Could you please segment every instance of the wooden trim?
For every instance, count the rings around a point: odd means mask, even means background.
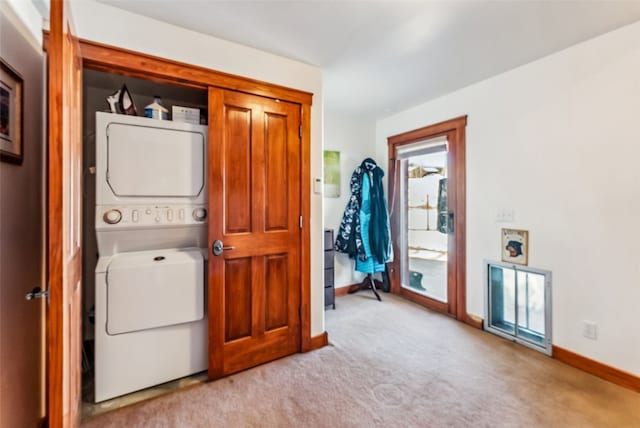
[[[396,161],[395,156],[396,146],[389,141],[388,144],[388,189],[389,194],[388,203],[389,207],[391,236],[399,236],[401,223],[400,216],[395,214],[394,208],[400,205],[400,170],[396,170]],[[392,238],[393,251],[396,256],[392,262],[387,265],[389,275],[390,287],[390,292],[396,294],[400,294],[401,290],[401,271],[399,257],[401,253],[399,244],[399,240]]]
[[[412,291],[400,286],[400,289],[398,293],[395,293],[405,298],[406,299],[425,307],[432,310],[440,312],[446,315],[455,316],[449,313],[448,309],[449,307],[447,303],[436,300]]]
[[[125,75],[163,83],[171,83],[191,87],[198,87],[204,89],[211,86],[303,104],[312,104],[312,93],[243,77],[181,62],[155,56],[101,43],[79,38],[84,67],[96,70]],[[43,35],[43,45],[46,51],[49,43],[49,33],[45,31]]]
[[[640,377],[594,360],[575,353],[566,349],[553,345],[552,350],[552,356],[559,361],[611,382],[618,385],[640,393]]]
[[[81,61],[78,41],[73,35],[69,1],[64,0],[52,0],[50,13],[51,47],[47,63],[47,142],[48,146],[47,199],[47,277],[49,300],[46,317],[46,374],[47,416],[49,427],[78,426],[80,421],[81,347],[81,237],[77,234],[79,218],[76,208],[82,194],[81,173],[82,142],[81,121]]]
[[[311,232],[310,226],[311,222],[311,141],[311,104],[303,104],[301,107],[301,121],[302,127],[301,146],[301,215],[303,219],[301,235],[301,291],[300,295],[301,301],[301,351],[304,352],[311,350],[313,345],[311,334]]]
[[[467,311],[466,260],[466,131],[467,117],[463,116],[452,120],[455,127],[456,148],[457,152],[455,158],[456,164],[455,168],[456,172],[456,186],[455,229],[463,232],[456,234],[456,256],[458,268],[456,272],[457,294],[457,299],[456,318],[477,329],[482,329],[482,320],[476,317],[472,317]]]
[[[483,318],[466,313],[466,318],[465,316],[464,322],[472,327],[482,330],[483,330]]]
[[[354,286],[359,285],[359,283],[357,284],[352,284],[344,286],[338,287],[336,287],[334,286],[335,297],[341,297],[347,295],[350,287]]]
[[[335,297],[340,297],[344,296],[348,294],[350,289],[359,290],[363,283],[359,282],[360,283],[355,283],[343,286],[337,287],[334,286],[334,291]],[[382,290],[382,282],[374,278],[374,282],[376,282],[376,290]]]
[[[216,379],[224,376],[224,350],[225,314],[223,310],[209,311],[207,328],[208,342],[208,373],[209,379]],[[207,265],[208,279],[207,283],[208,293],[208,308],[216,307],[220,301],[224,301],[224,292],[223,287],[213,285],[214,278],[219,277],[223,275],[221,263],[216,263],[215,258],[209,255]],[[208,123],[224,123],[224,91],[217,88],[208,88]],[[221,168],[208,168],[208,189],[218,189],[222,187],[223,175]],[[208,165],[218,165],[215,160],[222,157],[222,144],[214,144],[209,146],[207,157]],[[210,213],[216,208],[222,206],[224,197],[222,192],[210,193],[208,195],[208,209]],[[210,218],[207,230],[209,243],[218,238],[219,229],[223,229],[221,225],[214,226],[215,219],[220,217]],[[224,135],[221,127],[208,127],[208,141],[221,141]]]
[[[454,175],[450,177],[450,187],[449,202],[451,209],[455,214],[454,228],[456,232],[453,238],[449,239],[449,251],[455,254],[455,265],[453,269],[449,266],[448,283],[455,283],[455,288],[448,298],[449,302],[445,304],[409,291],[402,288],[400,283],[401,279],[400,259],[396,258],[390,267],[391,292],[402,296],[435,310],[453,315],[460,321],[477,328],[482,328],[482,322],[467,313],[466,296],[466,160],[466,136],[465,129],[467,121],[467,115],[388,137],[388,148],[389,187],[391,194],[389,201],[389,206],[392,217],[390,223],[392,231],[392,236],[400,236],[401,232],[400,228],[401,222],[398,213],[401,198],[399,190],[400,172],[396,170],[396,163],[395,154],[397,147],[441,136],[446,136],[450,144],[450,149],[454,162]],[[401,254],[398,241],[393,242],[395,254]]]
[[[324,332],[319,335],[313,336],[311,339],[310,343],[310,347],[307,351],[312,351],[323,347],[328,345],[328,332]]]
[[[46,312],[46,351],[47,417],[51,427],[62,427],[64,418],[63,396],[64,354],[64,339],[63,314],[64,310],[63,281],[63,197],[62,192],[63,174],[63,119],[61,106],[63,97],[63,70],[64,8],[62,2],[52,1],[50,10],[51,44],[53,48],[48,52],[47,65],[48,87],[48,127],[48,149],[47,156],[48,160],[47,229],[47,260],[49,303]]]
[[[407,132],[388,137],[388,144],[395,146],[414,143],[427,139],[433,138],[444,135],[448,132],[453,131],[457,129],[466,127],[467,119],[466,115],[452,119]]]

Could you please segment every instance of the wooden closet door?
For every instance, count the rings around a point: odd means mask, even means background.
[[[301,212],[300,189],[301,162],[300,113],[299,105],[251,95],[211,88],[209,92],[209,324],[209,377],[216,378],[300,351],[301,232],[299,220]],[[213,253],[212,248],[218,239],[226,249],[219,256]]]

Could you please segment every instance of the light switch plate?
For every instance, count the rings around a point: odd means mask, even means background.
[[[322,179],[317,177],[316,176],[313,180],[313,190],[315,194],[322,194]]]
[[[496,214],[496,222],[499,223],[510,223],[514,222],[514,216],[515,218],[514,210],[512,209],[499,209]]]

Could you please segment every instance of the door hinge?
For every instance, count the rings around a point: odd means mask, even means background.
[[[302,229],[303,227],[303,218],[301,215],[299,218],[299,228]]]
[[[300,124],[299,127],[299,138],[302,138],[303,131],[302,126],[302,124]]]

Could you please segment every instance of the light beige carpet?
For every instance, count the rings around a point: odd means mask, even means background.
[[[370,293],[362,292],[337,299],[337,309],[326,311],[326,328],[329,333],[330,346],[305,354],[298,354],[213,382],[200,385],[89,419],[83,423],[85,427],[530,427],[640,427],[640,394],[617,386],[568,366],[541,354],[484,332],[471,328],[445,316],[431,312],[394,296],[383,294],[384,302],[377,302]]]

